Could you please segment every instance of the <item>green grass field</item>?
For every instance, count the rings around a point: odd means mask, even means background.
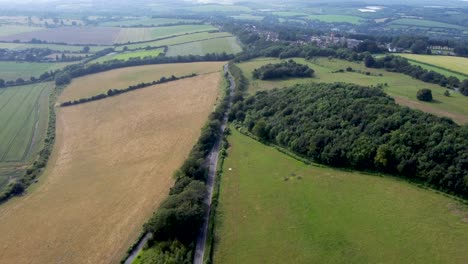
[[[439,68],[442,70],[450,71],[453,74],[463,75],[465,78],[458,78],[462,80],[468,77],[468,58],[451,56],[426,55],[408,54],[397,54],[408,59],[415,62],[425,64],[430,67],[431,66]]]
[[[322,22],[331,23],[348,23],[358,25],[356,24],[361,24],[363,19],[359,17],[355,16],[345,15],[311,15],[306,17],[308,18],[306,19],[314,20],[318,20]]]
[[[89,63],[100,63],[108,61],[117,59],[120,60],[128,60],[132,58],[136,58],[138,57],[142,58],[147,57],[153,57],[158,56],[165,51],[162,47],[157,49],[145,50],[141,50],[132,52],[112,53],[92,61]]]
[[[184,44],[170,46],[166,55],[168,56],[189,55],[204,55],[207,53],[220,53],[225,52],[229,54],[234,54],[242,51],[242,49],[238,43],[235,37],[229,37],[225,38],[220,38],[201,41]]]
[[[48,44],[41,44],[19,43],[8,43],[0,42],[0,49],[6,49],[23,50],[33,48],[48,48],[54,50],[65,52],[79,52],[83,50],[83,46],[64,45]],[[113,47],[111,46],[89,46],[91,54],[92,53],[94,53],[103,49]]]
[[[198,33],[188,34],[162,40],[155,41],[135,44],[129,44],[124,46],[120,46],[115,49],[120,52],[125,46],[130,49],[142,48],[151,47],[170,46],[185,43],[209,39],[227,37],[232,37],[231,33],[223,32],[217,32],[213,33],[205,32]]]
[[[102,26],[153,26],[157,26],[166,24],[187,23],[194,23],[198,22],[198,20],[190,19],[184,19],[162,18],[152,18],[148,17],[146,18],[142,18],[125,20],[117,21],[110,21],[99,24]]]
[[[206,4],[202,4],[204,5],[200,5],[184,8],[185,9],[191,12],[198,13],[198,12],[202,13],[213,12],[246,12],[248,13],[252,11],[252,9],[248,7],[244,6],[236,5],[224,5]]]
[[[389,85],[384,88],[387,93],[396,99],[398,103],[417,109],[441,116],[445,116],[451,118],[461,124],[468,123],[468,97],[455,92],[449,97],[443,95],[446,89],[437,85],[423,82],[402,74],[389,72],[381,69],[373,69],[367,68],[361,63],[350,62],[336,59],[330,60],[326,58],[319,58],[314,61],[307,61],[304,59],[299,58],[295,61],[308,65],[315,70],[315,76],[312,78],[306,78],[300,79],[296,78],[270,81],[254,80],[252,76],[252,70],[268,63],[272,63],[279,62],[279,59],[259,59],[238,64],[244,74],[249,80],[250,84],[249,91],[251,93],[262,90],[291,86],[297,83],[322,82],[330,83],[333,82],[340,82],[353,83],[368,86],[387,83]],[[423,88],[428,88],[432,90],[435,101],[430,103],[419,102],[416,97],[417,91]],[[373,75],[367,75],[355,72],[333,73],[331,72],[350,67],[357,71],[369,72]]]
[[[72,63],[44,63],[16,62],[2,61],[0,64],[0,79],[9,80],[15,80],[18,78],[28,79],[31,77],[39,77],[43,72],[50,71],[60,69]]]
[[[208,31],[217,30],[217,28],[213,26],[209,25],[179,25],[175,26],[148,27],[142,28],[121,28],[119,34],[114,38],[114,43],[130,43],[135,42],[148,41],[157,39],[170,37],[193,33],[198,32],[203,32]]]
[[[308,16],[309,14],[301,12],[283,11],[280,11],[276,12],[272,12],[272,14],[277,16],[284,17],[301,17]]]
[[[464,27],[457,25],[434,21],[421,19],[408,19],[404,18],[406,19],[400,19],[394,20],[389,23],[391,25],[416,26],[414,27],[438,28],[445,28],[462,30],[465,29]]]
[[[216,222],[214,263],[421,263],[465,263],[468,258],[466,247],[468,240],[468,208],[455,200],[397,179],[304,164],[294,159],[241,134],[234,130],[229,139],[231,147],[223,168]]]
[[[19,176],[19,172],[23,171],[23,166],[29,162],[31,157],[35,156],[39,150],[46,131],[48,116],[48,98],[53,87],[53,83],[42,83],[37,84],[0,89],[0,122],[2,125],[0,132],[0,189],[9,180],[11,176]]]

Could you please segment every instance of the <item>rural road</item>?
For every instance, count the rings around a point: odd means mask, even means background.
[[[217,165],[222,138],[221,136],[215,144],[211,152],[207,158],[207,164],[209,168],[207,180],[207,195],[205,199],[208,209],[204,217],[204,223],[197,238],[195,254],[193,264],[203,264],[204,257],[209,223],[211,208],[212,198],[215,180],[216,175]],[[228,65],[224,65],[224,72],[228,74],[228,78],[230,83],[229,92],[229,104],[222,122],[220,130],[223,133],[227,125],[228,117],[228,113],[232,105],[232,101],[234,93],[235,87],[235,82],[233,77],[230,73],[228,69]]]
[[[194,264],[202,264],[203,262],[209,222],[209,218],[211,210],[211,205],[218,159],[222,138],[220,136],[207,158],[207,164],[209,168],[206,186],[207,186],[207,195],[205,199],[208,209],[204,217],[204,223],[197,238],[196,249],[194,259]],[[228,117],[228,113],[231,107],[235,88],[235,83],[234,79],[228,70],[228,65],[224,65],[224,72],[228,74],[230,84],[229,91],[229,103],[220,129],[223,133],[227,125]],[[136,248],[134,248],[129,256],[125,261],[125,264],[131,264],[138,255],[140,251],[151,237],[151,233],[147,233],[139,242]]]

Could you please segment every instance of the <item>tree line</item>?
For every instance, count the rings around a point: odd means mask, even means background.
[[[407,59],[399,56],[387,55],[384,57],[379,58],[375,58],[370,54],[365,57],[364,62],[366,67],[373,68],[382,68],[388,71],[402,73],[410,76],[421,81],[431,83],[437,84],[443,87],[453,88],[459,88],[459,90],[463,95],[468,96],[468,79],[465,79],[462,83],[457,77],[451,76],[447,77],[444,75],[431,70],[424,69],[421,67],[416,65],[412,65]]]
[[[260,68],[254,69],[253,73],[253,77],[256,79],[266,80],[283,78],[288,77],[297,77],[301,78],[308,77],[312,77],[315,71],[309,67],[309,66],[297,63],[291,60],[286,61],[274,64],[270,63],[262,66]]]
[[[231,117],[244,126],[261,140],[282,146],[308,159],[326,165],[387,173],[420,182],[444,191],[468,198],[468,126],[459,126],[449,119],[438,117],[397,105],[392,98],[386,95],[381,89],[365,87],[349,84],[336,83],[334,84],[310,84],[258,93],[244,100],[238,101],[233,107]]]
[[[153,246],[164,258],[177,259],[177,263],[191,263],[193,258],[195,242],[196,238],[203,223],[203,218],[207,209],[204,199],[207,194],[207,189],[205,185],[206,177],[208,171],[205,165],[205,160],[217,141],[222,135],[220,128],[224,115],[228,108],[229,102],[227,90],[223,100],[217,107],[214,112],[210,114],[208,122],[204,127],[198,141],[191,151],[189,156],[179,170],[175,173],[176,181],[170,191],[169,196],[154,213],[150,219],[144,226],[144,231],[153,233],[153,238],[148,242],[148,246]]]
[[[120,94],[147,87],[155,85],[183,79],[186,78],[195,77],[196,75],[194,72],[193,74],[177,77],[173,75],[169,77],[162,77],[158,80],[146,83],[141,83],[134,85],[129,86],[124,89],[109,89],[106,93],[102,93],[91,97],[86,98],[82,98],[77,100],[63,102],[60,106],[64,107],[95,101],[104,99],[108,97],[115,96]]]

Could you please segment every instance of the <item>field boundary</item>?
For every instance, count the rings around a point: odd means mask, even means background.
[[[467,78],[468,80],[468,74],[463,73],[446,68],[432,64],[416,60],[404,57],[402,58],[406,58],[408,61],[421,64],[432,67],[442,70],[443,70],[454,73],[455,74],[461,75]]]

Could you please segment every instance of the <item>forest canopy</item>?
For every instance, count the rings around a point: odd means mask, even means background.
[[[301,78],[308,77],[312,77],[315,71],[306,65],[300,64],[292,60],[286,61],[274,64],[269,63],[258,68],[253,71],[253,78],[258,79],[264,80],[285,78],[296,77]]]
[[[233,105],[235,119],[263,141],[277,144],[313,161],[332,166],[384,172],[415,180],[466,197],[468,196],[468,126],[460,127],[447,118],[441,118],[398,105],[380,89],[363,87],[355,85],[338,83],[339,84],[315,84],[299,85],[292,88],[278,89],[267,92],[259,92],[255,95]]]

